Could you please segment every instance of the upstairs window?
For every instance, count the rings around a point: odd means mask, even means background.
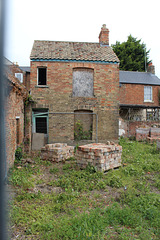
[[[144,86],[144,102],[152,102],[152,87],[150,86]]]
[[[93,73],[94,73],[93,69],[77,68],[73,70],[73,96],[76,97],[93,97]]]
[[[15,73],[15,77],[18,78],[21,83],[23,83],[23,73]]]
[[[47,85],[47,68],[43,67],[39,67],[41,68],[38,68],[38,85]]]

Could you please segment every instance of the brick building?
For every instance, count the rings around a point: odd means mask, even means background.
[[[30,90],[30,67],[26,67],[20,66],[16,63],[12,63],[12,62],[5,58],[4,57],[4,62],[5,68],[8,73],[9,71],[11,75],[17,78],[20,82],[21,83],[25,86],[27,90]]]
[[[6,95],[6,107],[5,105],[6,113],[6,145],[7,159],[7,163],[8,167],[13,165],[15,158],[15,152],[16,148],[24,142],[24,107],[25,109],[24,103],[28,96],[28,92],[23,84],[15,77],[15,73],[21,72],[20,68],[18,72],[18,66],[16,66],[12,63],[9,60],[5,59],[5,67],[4,76],[6,85],[5,89]]]
[[[34,41],[30,57],[31,61],[31,65],[30,86],[31,94],[35,102],[32,106],[32,122],[29,123],[32,125],[32,149],[38,149],[46,142],[52,143],[55,142],[64,142],[75,145],[77,141],[84,140],[88,142],[96,142],[94,141],[104,142],[111,139],[118,140],[118,134],[119,84],[119,60],[109,45],[109,32],[104,24],[99,35],[99,43],[77,42],[38,41]]]
[[[135,136],[135,131],[136,127],[148,125],[149,126],[153,125],[153,122],[159,122],[160,118],[160,111],[159,113],[160,105],[160,93],[159,95],[160,87],[160,80],[155,74],[154,66],[151,63],[148,68],[148,72],[138,72],[124,71],[120,71],[120,126],[120,130],[119,135],[130,136]]]

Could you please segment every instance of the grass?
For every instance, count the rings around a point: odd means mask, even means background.
[[[104,174],[96,171],[93,167],[89,166],[86,170],[81,170],[77,167],[75,158],[70,159],[65,163],[53,163],[41,161],[39,157],[34,158],[34,164],[23,165],[22,163],[10,170],[9,178],[9,182],[15,190],[16,196],[10,204],[10,223],[12,230],[12,238],[18,235],[20,239],[52,239],[56,240],[61,239],[67,240],[72,239],[87,240],[91,239],[100,240],[104,239],[127,240],[145,240],[160,239],[160,220],[159,216],[160,206],[160,178],[159,174],[160,166],[160,153],[156,150],[156,146],[138,142],[121,139],[120,142],[123,148],[123,152],[122,159],[123,163],[121,168],[111,170]]]

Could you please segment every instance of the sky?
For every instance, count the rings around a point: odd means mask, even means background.
[[[5,39],[4,54],[9,60],[22,66],[30,66],[30,55],[34,40],[72,41],[75,42],[99,42],[98,38],[102,25],[105,23],[110,32],[109,37],[110,45],[116,43],[116,41],[122,42],[127,41],[127,39],[130,34],[138,40],[141,39],[141,42],[145,43],[147,50],[150,50],[149,58],[155,66],[156,75],[160,78],[160,35],[159,26],[160,22],[159,13],[159,0],[136,0],[132,1],[126,0],[82,0],[78,1],[74,0],[6,0],[6,10]]]

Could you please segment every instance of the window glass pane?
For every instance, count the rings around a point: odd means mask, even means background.
[[[148,86],[145,86],[144,89],[144,101],[148,101],[146,100],[152,101],[152,87]]]
[[[46,72],[46,68],[38,68],[38,85],[46,85],[46,79],[47,81]]]
[[[15,73],[15,77],[18,78],[21,83],[23,82],[23,74],[21,73]]]
[[[45,117],[36,117],[36,133],[42,133],[47,134],[47,118]]]

